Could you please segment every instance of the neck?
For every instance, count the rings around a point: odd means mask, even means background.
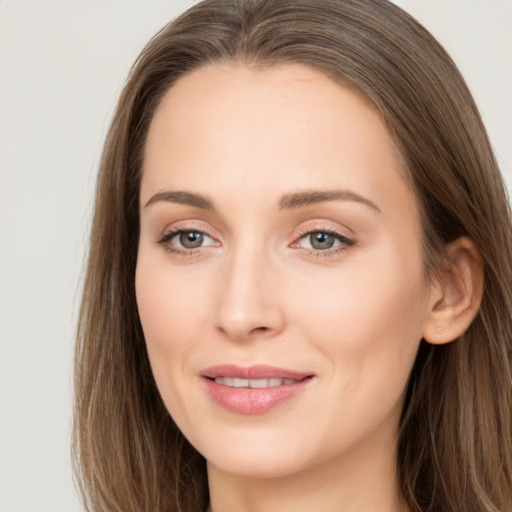
[[[396,457],[394,451],[387,448],[391,445],[373,445],[355,448],[341,457],[289,475],[269,478],[229,474],[209,463],[208,473],[211,503],[208,512],[309,512],[314,509],[324,512],[365,512],[377,510],[381,512],[404,512],[408,509],[401,500],[396,481]]]

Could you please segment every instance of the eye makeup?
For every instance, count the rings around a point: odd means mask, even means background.
[[[337,230],[317,223],[300,229],[295,237],[295,241],[288,246],[293,249],[302,249],[307,251],[308,256],[317,257],[333,257],[347,250],[356,243],[354,239],[349,237]],[[157,243],[170,253],[177,256],[189,257],[199,255],[210,248],[220,247],[221,243],[208,233],[208,231],[192,223],[169,228],[157,239]]]
[[[295,248],[303,248],[309,250],[309,256],[318,257],[333,257],[347,250],[356,243],[352,240],[336,230],[323,228],[307,228],[290,247]],[[299,243],[303,240],[303,244]]]

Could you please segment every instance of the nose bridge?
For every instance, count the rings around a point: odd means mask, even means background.
[[[217,327],[230,337],[234,339],[243,339],[257,333],[269,335],[279,332],[283,326],[283,317],[278,297],[276,270],[262,240],[256,241],[252,236],[247,236],[236,244],[228,251],[224,264],[224,270],[220,278],[221,283],[219,291],[216,321]]]

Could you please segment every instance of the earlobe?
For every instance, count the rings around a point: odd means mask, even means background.
[[[438,270],[438,280],[432,287],[430,304],[423,330],[423,339],[432,344],[441,344],[448,343],[456,339],[467,330],[478,312],[482,298],[484,286],[484,274],[482,258],[474,242],[469,237],[462,237],[448,244]]]

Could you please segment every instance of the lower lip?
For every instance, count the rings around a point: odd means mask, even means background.
[[[218,404],[229,411],[249,415],[262,414],[276,407],[286,401],[300,394],[311,382],[312,378],[307,378],[294,384],[284,385],[266,388],[238,388],[224,385],[218,383],[213,380],[204,378],[206,383],[210,397]]]

